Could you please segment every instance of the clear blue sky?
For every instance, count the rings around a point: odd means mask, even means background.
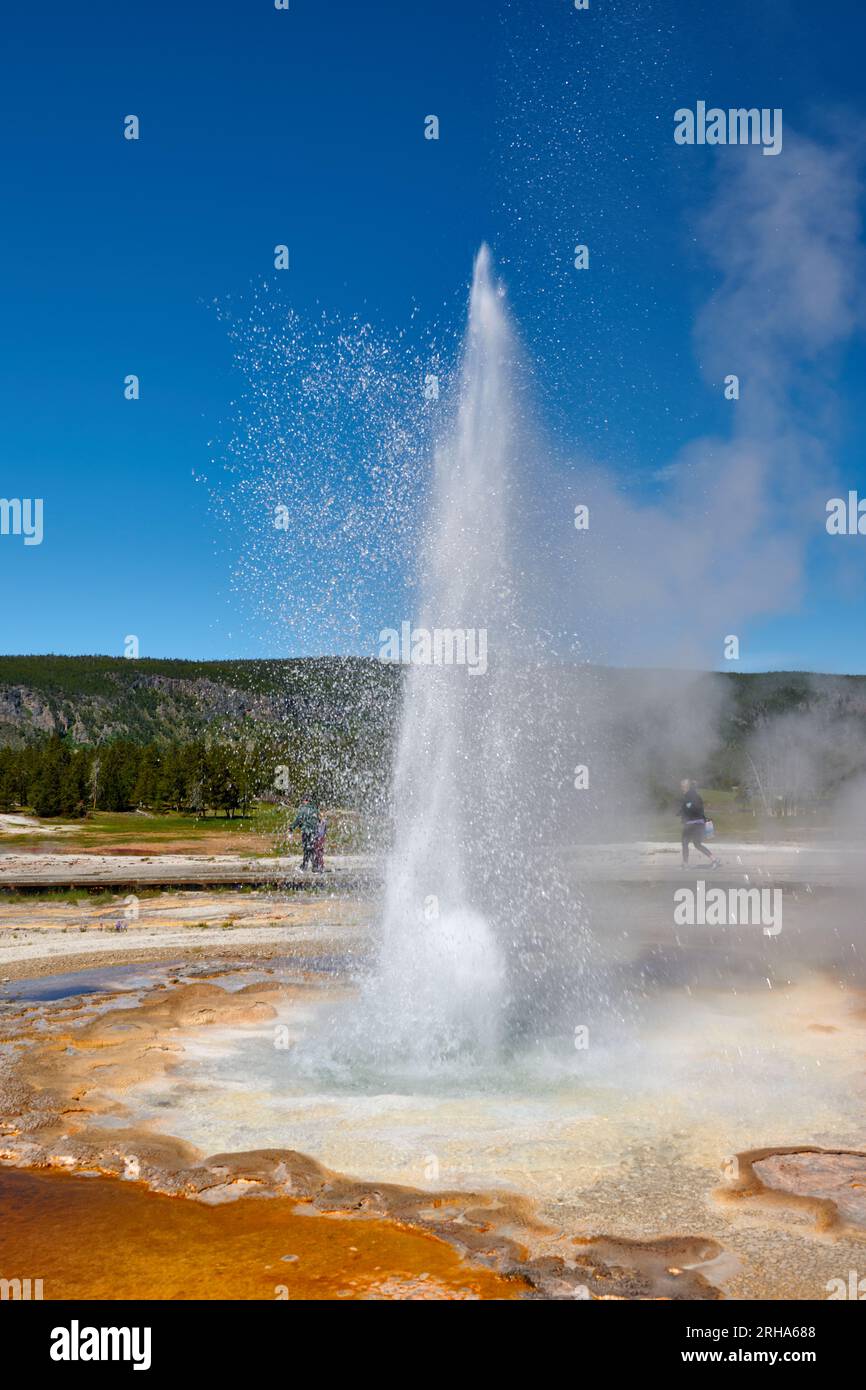
[[[420,319],[456,325],[474,251],[483,239],[492,244],[539,378],[542,409],[557,437],[603,461],[632,498],[652,497],[659,469],[688,439],[725,429],[724,405],[701,377],[691,327],[716,273],[692,248],[691,226],[713,191],[712,154],[677,150],[670,137],[673,110],[703,97],[724,106],[782,106],[789,125],[809,136],[836,110],[848,127],[866,116],[862,79],[866,21],[856,0],[726,0],[726,4],[595,0],[577,15],[569,0],[439,0],[435,3],[294,0],[284,13],[267,0],[67,4],[51,0],[6,15],[0,93],[3,188],[0,496],[45,499],[45,540],[37,548],[0,536],[0,651],[120,654],[126,633],[140,635],[142,655],[196,657],[275,655],[271,635],[242,612],[229,580],[240,538],[227,536],[195,475],[210,471],[230,428],[239,387],[230,344],[212,303],[239,302],[272,273],[274,244],[288,243],[293,263],[278,291],[300,313],[360,314],[398,332],[416,306]],[[816,534],[797,606],[750,627],[751,664],[865,671],[866,537],[846,542],[844,588],[829,548]],[[834,363],[834,465],[847,486],[866,489],[864,347],[854,334]],[[594,247],[593,281],[579,303],[565,273],[574,232]],[[122,379],[132,371],[141,377],[142,400],[124,401]],[[121,122],[129,112],[141,116],[141,140],[124,141]],[[424,115],[442,119],[440,142],[422,139]]]

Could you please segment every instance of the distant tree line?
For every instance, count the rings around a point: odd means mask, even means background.
[[[359,770],[357,749],[349,739],[325,745],[314,738],[288,752],[277,739],[259,740],[248,739],[137,743],[122,739],[96,746],[76,746],[58,736],[20,748],[0,748],[0,811],[29,810],[41,817],[83,817],[91,811],[120,812],[141,809],[162,812],[245,814],[257,800],[294,801],[307,791],[333,804],[354,805],[375,794],[382,775],[381,760]]]
[[[92,810],[119,812],[146,808],[157,812],[169,810],[204,814],[214,811],[229,815],[245,814],[252,802],[274,788],[274,767],[261,750],[251,751],[246,745],[203,741],[180,744],[139,744],[121,739],[99,747],[73,747],[57,736],[20,749],[0,749],[0,811],[26,807],[42,817],[62,816],[82,817]]]

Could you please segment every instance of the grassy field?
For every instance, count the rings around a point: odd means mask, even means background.
[[[289,841],[288,828],[295,811],[261,803],[246,816],[196,815],[173,813],[126,812],[122,813],[96,812],[79,821],[62,818],[39,820],[40,827],[57,828],[56,836],[24,832],[0,835],[0,850],[26,850],[47,853],[158,854],[162,853],[237,854],[254,858],[295,852],[300,846],[297,834]],[[356,852],[365,847],[365,834],[358,815],[338,809],[326,811],[328,822],[326,852]]]
[[[92,853],[147,856],[172,853],[206,856],[232,854],[251,858],[300,853],[299,837],[288,838],[288,828],[295,811],[260,803],[246,816],[209,815],[95,812],[79,822],[63,819],[39,821],[40,827],[57,827],[57,835],[20,833],[0,835],[0,851],[26,850],[47,853]],[[709,816],[713,818],[719,840],[778,842],[806,837],[814,839],[830,833],[831,817],[827,807],[805,815],[778,818],[765,815],[762,807],[744,809],[733,792],[709,788],[702,791]],[[326,811],[329,823],[326,853],[362,853],[371,848],[370,828],[357,813],[338,809]],[[636,839],[668,842],[679,839],[679,823],[674,802],[669,809],[649,815],[639,827],[631,827]]]
[[[803,838],[817,838],[830,833],[832,819],[829,807],[821,805],[814,811],[798,815],[779,817],[767,815],[760,804],[744,810],[736,793],[727,790],[704,788],[702,793],[707,813],[713,820],[717,838],[736,841],[781,842]],[[646,840],[679,840],[680,826],[675,807],[668,813],[660,812],[647,821]]]

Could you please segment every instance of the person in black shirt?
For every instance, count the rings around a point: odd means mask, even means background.
[[[706,815],[703,801],[694,780],[684,778],[681,784],[682,799],[680,804],[679,813],[682,823],[682,866],[687,866],[689,862],[689,852],[691,844],[711,861],[711,867],[720,867],[720,861],[714,857],[703,841],[704,830],[706,825]]]

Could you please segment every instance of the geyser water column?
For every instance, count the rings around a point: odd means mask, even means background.
[[[489,250],[482,246],[475,263],[466,336],[450,425],[437,450],[422,539],[418,613],[412,626],[435,650],[437,633],[445,649],[461,654],[450,635],[458,631],[487,653],[486,663],[420,661],[409,666],[393,778],[394,845],[389,859],[377,974],[367,993],[368,1023],[378,1050],[425,1067],[456,1059],[490,1061],[503,1045],[514,984],[512,949],[526,912],[528,831],[522,812],[521,767],[533,702],[519,673],[530,659],[535,644],[521,622],[512,556],[517,496],[516,463],[520,425],[515,400],[515,344],[502,292],[492,280]]]

